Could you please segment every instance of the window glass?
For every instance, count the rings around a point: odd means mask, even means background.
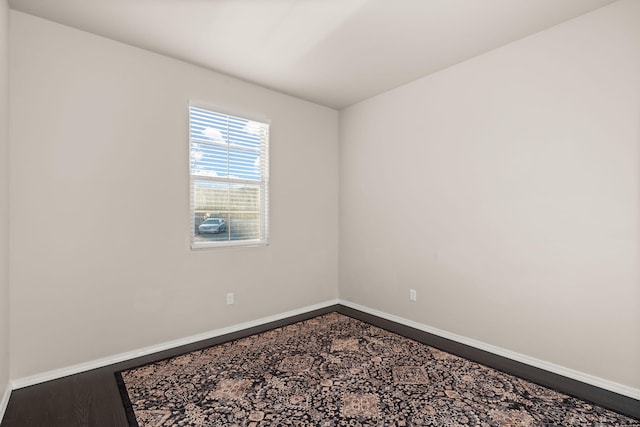
[[[268,156],[269,124],[228,115],[190,105],[189,111],[190,121],[189,129],[192,236],[191,240],[193,249],[212,247],[263,244],[267,244],[268,218]]]

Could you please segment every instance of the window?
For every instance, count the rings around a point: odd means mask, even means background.
[[[190,246],[194,249],[225,246],[258,245],[267,244],[268,230],[268,154],[269,124],[233,116],[190,105],[189,110],[190,179],[192,235]]]

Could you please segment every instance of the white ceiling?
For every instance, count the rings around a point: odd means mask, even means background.
[[[15,9],[155,52],[170,56],[298,97],[335,108],[347,106],[603,6],[615,0],[10,0],[10,6]]]

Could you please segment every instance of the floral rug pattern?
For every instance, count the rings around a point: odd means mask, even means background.
[[[223,426],[232,427],[295,426],[300,427],[381,426],[640,426],[639,421],[447,353],[337,313],[331,313],[316,318],[126,371],[120,373],[131,405],[129,409],[131,426],[151,427],[170,426]]]

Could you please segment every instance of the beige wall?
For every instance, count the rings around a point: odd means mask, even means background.
[[[640,2],[624,0],[344,110],[338,136],[338,113],[193,66],[17,12],[11,12],[11,299],[11,378],[16,379],[331,300],[338,296],[338,252],[340,248],[340,297],[362,305],[638,389],[640,385],[640,227],[640,33]],[[191,252],[188,247],[187,100],[192,99],[271,118],[271,243],[269,247]],[[8,247],[0,248],[0,388],[8,379]],[[6,0],[0,0],[0,83],[6,75]],[[0,233],[8,234],[6,166],[0,180]],[[0,135],[0,158],[7,166],[7,138]],[[6,130],[6,104],[0,102],[0,129]],[[224,305],[226,291],[236,292],[236,305]],[[418,302],[408,302],[408,289],[418,290]]]
[[[7,0],[0,0],[0,402],[9,380],[9,254],[9,216],[8,207],[9,199],[8,186],[9,174],[8,170],[9,164],[8,148],[9,142],[8,126],[9,122],[8,79],[8,36],[9,28]],[[2,411],[0,407],[0,417]]]
[[[338,291],[338,115],[337,111],[292,98],[203,69],[27,15],[11,11],[11,21],[12,196],[11,200],[12,306],[11,376],[15,379],[101,358],[335,299]],[[271,238],[269,247],[191,251],[189,245],[187,103],[191,99],[271,119]],[[225,306],[225,292],[235,291],[236,305]]]
[[[616,3],[353,106],[341,112],[340,296],[345,300],[633,388],[640,389],[640,56],[640,1],[628,0]],[[418,301],[413,303],[408,299],[410,288],[417,289]]]

